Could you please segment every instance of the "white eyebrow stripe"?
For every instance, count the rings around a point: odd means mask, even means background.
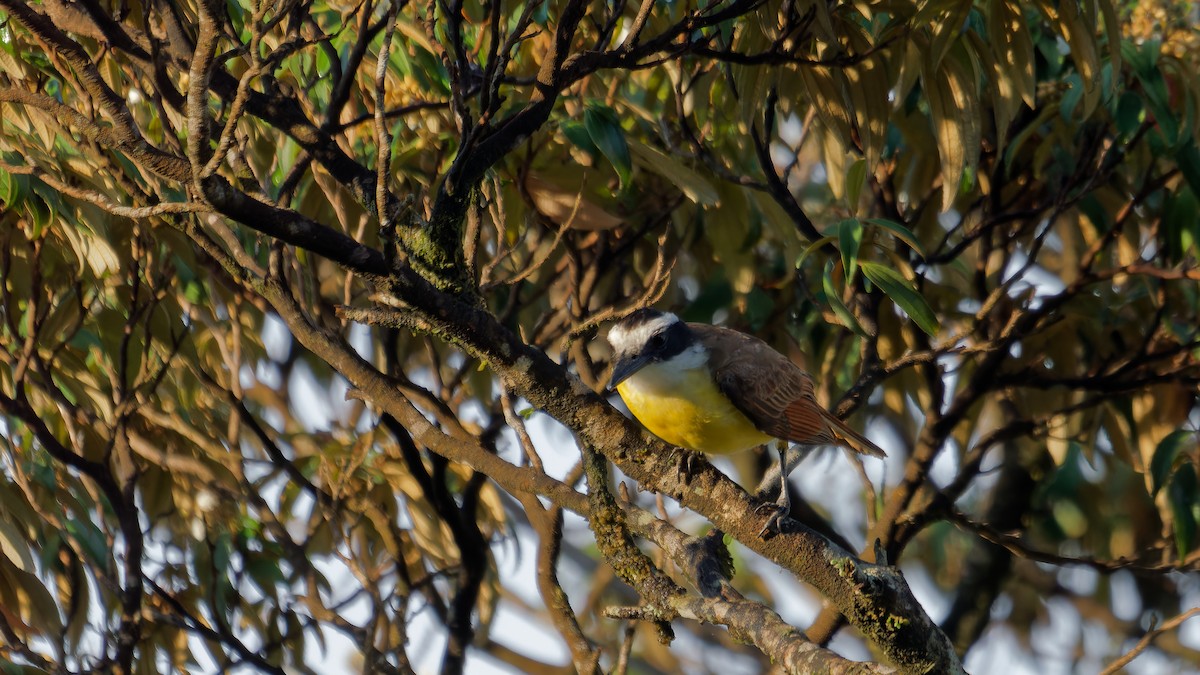
[[[639,352],[653,336],[679,321],[678,317],[671,313],[666,313],[651,321],[640,324],[629,331],[619,324],[611,329],[608,336],[609,342],[618,353],[626,354]]]

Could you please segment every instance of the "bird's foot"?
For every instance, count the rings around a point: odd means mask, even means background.
[[[760,539],[766,540],[777,534],[784,533],[783,524],[790,513],[790,504],[786,504],[775,502],[765,502],[756,507],[755,512],[761,515],[769,513],[767,520],[758,535]]]
[[[699,453],[686,449],[680,448],[680,461],[678,470],[678,474],[682,483],[686,484],[690,483],[699,459]]]

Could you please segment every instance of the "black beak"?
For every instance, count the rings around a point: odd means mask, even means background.
[[[621,356],[614,362],[612,372],[608,386],[608,390],[612,391],[621,383],[634,374],[643,367],[649,364],[650,358],[641,354],[635,356],[626,358]]]

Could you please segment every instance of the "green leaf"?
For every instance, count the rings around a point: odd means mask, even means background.
[[[797,73],[804,86],[818,116],[827,130],[841,145],[846,145],[851,137],[852,124],[850,109],[846,99],[847,87],[846,77],[842,69],[828,66],[801,67]],[[761,105],[761,100],[755,103]]]
[[[1176,161],[1183,176],[1194,195],[1200,195],[1200,151],[1194,139],[1179,149],[1176,154]]]
[[[924,249],[914,233],[908,228],[901,224],[894,221],[882,218],[870,218],[863,221],[869,224],[886,229],[887,230],[910,246],[922,258],[926,257]]]
[[[66,520],[65,527],[66,531],[79,542],[83,550],[94,564],[102,567],[107,564],[108,547],[103,533],[91,522],[87,520],[73,520]]]
[[[1084,91],[1084,87],[1083,82],[1079,74],[1075,73],[1067,77],[1064,81],[1068,88],[1062,96],[1059,109],[1060,114],[1064,121],[1071,121],[1075,111],[1083,97]]]
[[[858,254],[861,246],[863,231],[863,223],[856,218],[848,218],[838,223],[839,247],[841,253],[844,273],[848,284],[852,281],[857,271]]]
[[[847,172],[845,187],[847,205],[852,210],[856,210],[856,206],[866,181],[867,171],[867,164],[865,160],[860,158],[854,161]]]
[[[36,572],[33,556],[25,539],[18,528],[5,520],[0,520],[0,558],[4,558],[19,569],[28,572]]]
[[[1200,492],[1198,488],[1196,471],[1189,467],[1175,472],[1168,489],[1168,499],[1172,512],[1174,534],[1179,558],[1183,560],[1191,550],[1195,537],[1197,526],[1196,506],[1200,501]]]
[[[1167,260],[1173,264],[1178,262],[1193,251],[1196,241],[1196,233],[1200,219],[1200,203],[1190,186],[1184,185],[1165,200],[1161,231]]]
[[[1069,54],[1080,77],[1081,91],[1083,95],[1083,118],[1089,117],[1100,100],[1102,71],[1096,36],[1098,24],[1092,8],[1081,8],[1076,2],[1058,3],[1057,11],[1046,15],[1055,25],[1057,31],[1069,46]],[[1044,7],[1039,2],[1039,10]]]
[[[232,540],[230,534],[226,532],[222,532],[218,536],[213,549],[213,566],[219,573],[228,571],[232,556]]]
[[[1133,92],[1125,92],[1119,97],[1115,115],[1117,129],[1123,137],[1129,137],[1135,132],[1142,122],[1144,109],[1141,98]]]
[[[563,123],[560,127],[560,130],[571,143],[580,149],[586,152],[594,158],[601,157],[600,149],[596,146],[583,123],[572,120]]]
[[[257,539],[261,537],[262,531],[262,525],[260,521],[247,513],[238,515],[239,535],[247,539]]]
[[[1158,444],[1151,459],[1150,470],[1152,481],[1152,495],[1156,495],[1166,483],[1179,456],[1194,440],[1195,432],[1187,430],[1177,430],[1168,435]]]
[[[859,265],[865,275],[902,309],[923,331],[932,336],[936,335],[939,329],[938,319],[928,304],[911,283],[896,271],[880,264],[860,260]]]
[[[0,170],[0,202],[3,202],[7,207],[11,208],[15,206],[12,201],[12,197],[14,190],[13,180],[14,176],[8,172]]]
[[[215,594],[215,610],[219,616],[227,616],[233,589],[229,579],[233,570],[230,569],[233,551],[232,546],[232,539],[229,533],[223,532],[218,535],[214,545],[212,555],[213,579],[216,583]]]
[[[706,206],[716,206],[720,200],[720,195],[710,182],[698,173],[685,165],[678,159],[655,148],[634,140],[629,146],[640,162],[652,171],[664,177],[681,190],[688,199],[695,203]]]
[[[1111,92],[1116,92],[1121,84],[1121,65],[1123,46],[1121,35],[1121,21],[1118,15],[1117,0],[1101,0],[1098,4],[1101,10],[1104,21],[1106,45],[1110,60],[1109,64],[1110,68],[1109,75]]]
[[[1169,147],[1174,147],[1180,139],[1179,123],[1175,116],[1175,112],[1171,106],[1169,90],[1160,70],[1155,68],[1139,74],[1139,79],[1145,94],[1145,99],[1157,125],[1165,143]]]
[[[1017,157],[1021,154],[1020,151],[1027,141],[1036,136],[1039,131],[1043,129],[1043,125],[1051,119],[1056,113],[1054,106],[1045,106],[1032,123],[1027,125],[1010,140],[1004,154],[1005,172],[1011,172],[1013,166]]]
[[[803,250],[795,262],[795,268],[800,269],[803,263],[811,253],[830,243],[835,242],[835,237],[831,235],[827,235],[815,241]]]
[[[48,204],[41,198],[33,194],[26,202],[26,210],[33,224],[30,234],[31,239],[36,239],[40,237],[45,228],[51,221],[53,214]]]
[[[994,0],[986,4],[988,14],[986,30],[987,39],[996,56],[997,78],[1002,92],[1010,92],[1031,108],[1035,107],[1036,78],[1034,48],[1029,24],[1023,13],[1023,4],[1014,0]]]
[[[1089,193],[1084,198],[1079,201],[1079,209],[1089,220],[1103,231],[1111,230],[1112,224],[1112,218],[1113,214],[1097,199],[1094,193]]]
[[[277,600],[278,596],[277,586],[285,581],[285,577],[281,569],[279,560],[263,554],[255,554],[247,556],[246,571],[254,582],[261,590],[265,594]]]
[[[615,114],[611,109],[605,106],[589,106],[584,112],[584,124],[590,138],[615,168],[619,177],[621,190],[630,184],[632,172],[632,161],[628,144]]]
[[[922,85],[927,96],[939,154],[943,196],[941,211],[948,211],[959,193],[964,176],[972,175],[978,163],[982,138],[980,107],[974,80],[963,65],[953,58],[943,59],[939,66],[928,54],[922,68]]]
[[[823,276],[823,287],[826,297],[831,309],[842,324],[861,337],[868,337],[867,333],[842,301],[838,292],[834,285],[831,274],[833,266],[832,261],[826,265]]]
[[[198,305],[202,303],[207,299],[208,289],[207,285],[194,280],[191,280],[183,283],[184,295],[188,302]]]

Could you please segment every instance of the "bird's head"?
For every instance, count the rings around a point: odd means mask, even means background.
[[[617,322],[609,331],[608,340],[614,351],[612,373],[609,385],[610,390],[648,365],[669,360],[683,352],[693,345],[694,337],[688,326],[675,315],[644,307],[636,311]]]

